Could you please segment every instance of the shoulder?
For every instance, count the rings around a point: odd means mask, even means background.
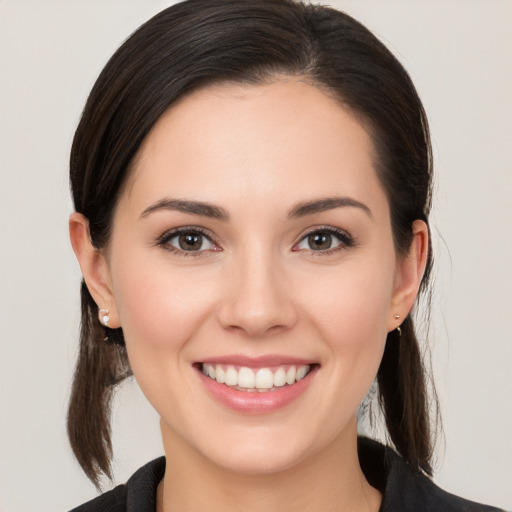
[[[70,512],[125,512],[127,503],[126,492],[126,485],[119,485],[113,489],[71,510]]]
[[[164,474],[165,470],[165,458],[161,457],[150,462],[135,472],[126,484],[122,484],[83,504],[71,510],[70,512],[134,512],[137,510],[143,510],[149,512],[156,510],[156,494],[158,485]]]
[[[446,512],[503,512],[496,508],[467,500],[445,491],[435,484],[427,475],[411,469],[395,451],[374,441],[362,437],[359,441],[360,464],[370,484],[382,491],[383,499],[380,512],[410,511],[423,512],[441,511]]]

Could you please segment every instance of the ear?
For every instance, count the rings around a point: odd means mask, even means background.
[[[426,266],[427,262],[429,246],[429,232],[427,224],[421,220],[416,220],[413,224],[413,238],[409,252],[406,256],[402,256],[398,258],[393,294],[391,303],[390,318],[388,325],[388,331],[391,331],[400,325],[407,316],[412,308],[417,295]],[[395,315],[400,315],[399,319],[395,319]]]
[[[98,309],[104,309],[109,311],[109,328],[115,328],[120,327],[120,322],[112,287],[110,271],[107,259],[103,251],[94,247],[90,238],[89,223],[88,219],[80,213],[75,212],[71,214],[69,221],[69,229],[71,244],[80,266],[86,284],[91,295],[98,306]]]

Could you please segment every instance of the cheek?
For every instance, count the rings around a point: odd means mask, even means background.
[[[338,385],[346,388],[357,403],[363,398],[376,375],[385,346],[394,279],[394,252],[384,260],[363,262],[359,260],[352,265],[340,266],[323,279],[323,286],[314,286],[314,293],[310,293],[304,309],[306,314],[306,307],[315,330],[320,333],[328,349],[327,358],[333,373],[333,379],[339,380]]]
[[[370,339],[376,336],[380,338],[387,333],[387,326],[393,290],[394,276],[394,266],[392,258],[388,258],[389,262],[386,266],[383,262],[363,264],[363,262],[335,269],[314,286],[309,289],[307,305],[310,311],[314,311],[317,327],[330,333],[330,337],[338,337],[342,340],[359,340]]]
[[[187,354],[182,349],[201,327],[212,308],[214,288],[211,284],[212,280],[207,278],[203,272],[182,270],[177,272],[175,268],[164,265],[151,265],[138,261],[135,255],[118,263],[113,273],[114,293],[132,367],[135,371],[140,359],[152,360],[152,364],[171,359],[176,359]]]
[[[183,404],[183,396],[193,397],[194,388],[190,378],[193,360],[197,353],[198,332],[208,325],[211,314],[214,292],[213,285],[203,286],[212,282],[199,272],[177,271],[169,266],[138,264],[135,258],[126,259],[116,267],[114,278],[116,300],[131,368],[140,388],[148,400],[162,417],[169,418],[174,426],[184,425],[189,429],[191,400],[189,405]]]

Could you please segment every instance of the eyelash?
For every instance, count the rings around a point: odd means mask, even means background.
[[[209,253],[221,250],[210,232],[199,227],[193,226],[187,226],[178,228],[166,232],[158,238],[156,245],[163,247],[166,250],[178,256],[187,257],[199,257],[207,255]],[[216,249],[199,250],[195,251],[186,251],[173,246],[169,242],[173,239],[183,234],[198,235],[208,240]]]
[[[338,251],[347,249],[356,245],[356,240],[345,231],[331,226],[320,226],[312,229],[302,235],[297,243],[293,246],[292,250],[300,251],[300,249],[295,249],[299,244],[306,240],[310,236],[318,234],[326,234],[337,238],[340,243],[334,247],[324,250],[305,249],[309,254],[320,257],[330,255]]]
[[[166,232],[159,237],[155,245],[161,246],[166,250],[176,255],[184,257],[198,257],[205,256],[209,253],[222,250],[210,232],[202,228],[194,226],[184,226]],[[345,250],[355,245],[355,240],[346,231],[330,226],[320,226],[310,230],[301,236],[299,240],[292,248],[293,251],[298,252],[304,250],[315,256],[324,256],[329,255],[340,250]],[[192,251],[183,250],[173,246],[168,242],[183,234],[198,235],[207,239],[215,248]],[[296,248],[309,237],[316,234],[326,234],[337,238],[340,243],[334,247],[324,250],[302,249]]]

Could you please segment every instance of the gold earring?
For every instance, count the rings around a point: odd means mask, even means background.
[[[400,337],[402,333],[401,328],[400,326],[397,326],[396,329],[399,335]],[[394,317],[395,320],[399,320],[401,318],[399,314],[395,314]]]

